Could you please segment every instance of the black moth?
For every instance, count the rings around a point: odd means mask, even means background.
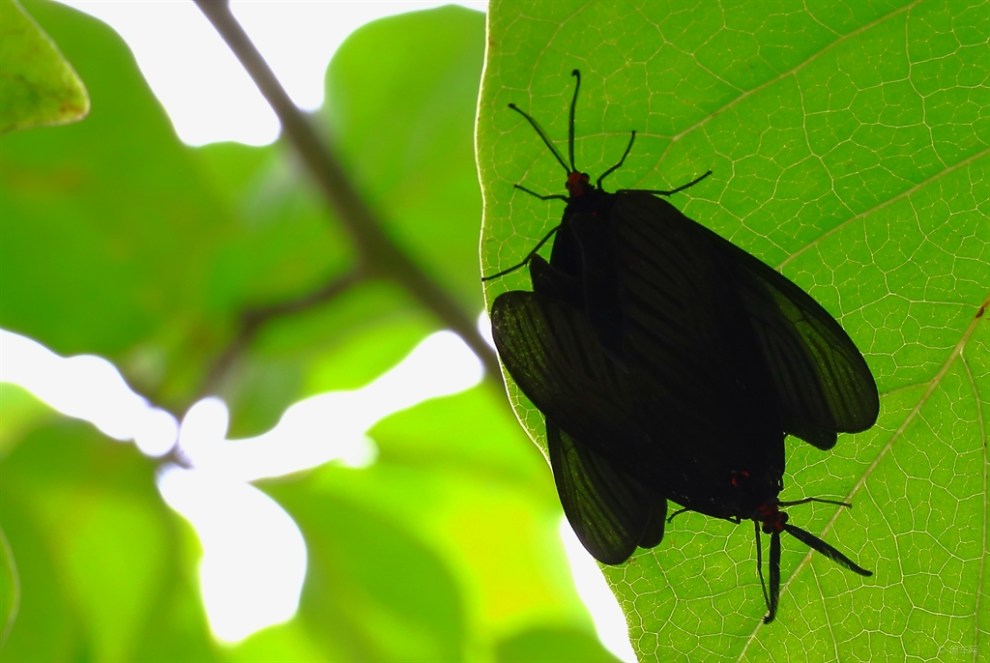
[[[534,291],[510,291],[496,297],[491,312],[493,334],[501,359],[518,386],[545,417],[550,460],[559,496],[569,522],[587,550],[603,564],[622,564],[638,547],[651,548],[662,541],[669,499],[685,509],[736,522],[752,518],[756,533],[758,573],[763,580],[760,529],[771,535],[766,624],[775,618],[779,594],[780,532],[786,532],[846,568],[864,576],[873,575],[827,543],[789,522],[781,507],[820,499],[781,502],[785,434],[794,435],[825,451],[835,445],[837,432],[859,432],[875,424],[879,409],[878,390],[865,360],[835,319],[798,286],[751,255],[680,213],[662,198],[693,185],[711,173],[670,191],[601,189],[603,179],[622,165],[635,140],[634,131],[620,160],[593,184],[574,164],[574,120],[581,75],[578,71],[569,116],[568,163],[531,116],[510,104],[532,126],[567,173],[567,195],[540,195],[516,184],[519,189],[545,200],[558,199],[567,203],[562,220],[521,263],[485,278],[491,280],[528,264]],[[555,235],[549,263],[536,252]]]

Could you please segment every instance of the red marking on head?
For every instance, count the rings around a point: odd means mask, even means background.
[[[568,174],[567,182],[565,186],[571,196],[575,198],[581,197],[591,189],[589,174],[575,171]]]

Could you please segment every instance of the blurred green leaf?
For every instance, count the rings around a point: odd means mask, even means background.
[[[74,608],[72,595],[68,588],[60,583],[60,571],[54,559],[46,533],[28,510],[13,500],[7,486],[0,486],[3,505],[4,528],[11,545],[11,553],[19,562],[18,571],[20,586],[20,598],[16,620],[0,647],[0,658],[12,661],[27,660],[40,660],[56,662],[79,660],[85,648],[77,612]]]
[[[420,266],[455,294],[472,314],[482,310],[477,259],[478,227],[481,202],[474,156],[473,130],[484,49],[484,15],[458,7],[452,6],[374,21],[358,30],[338,49],[328,70],[325,113],[332,140],[354,180],[382,219],[394,239],[410,252]]]
[[[595,176],[617,160],[633,128],[639,131],[633,153],[609,181],[610,188],[669,188],[712,168],[714,175],[673,200],[688,215],[782,270],[834,313],[867,356],[882,391],[881,421],[870,432],[843,439],[829,455],[789,441],[785,499],[814,495],[851,497],[857,508],[840,513],[818,506],[792,512],[792,518],[877,572],[867,581],[787,540],[783,554],[781,610],[775,623],[765,628],[750,530],[696,515],[681,516],[669,527],[662,545],[606,572],[631,622],[633,644],[642,659],[783,660],[806,657],[875,659],[973,657],[986,629],[985,533],[966,524],[987,520],[985,470],[990,411],[987,323],[973,316],[990,298],[990,87],[990,61],[985,56],[990,16],[978,2],[864,2],[838,9],[830,2],[783,8],[779,3],[703,4],[685,13],[677,3],[641,2],[516,4],[502,0],[490,4],[488,51],[478,125],[478,155],[486,205],[482,247],[483,271],[494,272],[523,258],[563,213],[559,201],[542,202],[511,188],[515,182],[548,194],[562,191],[560,168],[528,126],[505,106],[514,101],[538,119],[551,137],[564,141],[573,67],[584,73],[577,118],[577,164]],[[545,449],[541,419],[513,386],[512,399],[531,436]],[[529,289],[524,272],[491,283],[488,301],[507,288]]]
[[[55,3],[31,3],[29,9],[76,65],[89,87],[94,108],[85,123],[0,136],[0,257],[7,286],[0,304],[0,325],[31,337],[62,354],[98,353],[114,361],[133,383],[151,396],[191,389],[205,360],[227,340],[220,322],[227,311],[208,308],[212,263],[224,240],[238,229],[205,185],[189,150],[178,142],[164,113],[142,79],[132,57],[117,35],[99,22]]]
[[[587,617],[579,607],[557,529],[562,514],[545,461],[525,441],[510,413],[500,408],[504,395],[487,384],[453,396],[431,400],[385,419],[368,432],[380,446],[379,460],[371,467],[337,479],[340,489],[374,502],[381,510],[411,525],[424,540],[441,553],[455,571],[475,603],[472,612],[493,631],[501,633],[525,620],[545,619],[551,611],[557,619],[587,623]]]
[[[362,470],[327,465],[300,479],[269,481],[264,486],[298,521],[309,546],[312,573],[308,579],[299,620],[253,636],[239,649],[238,660],[256,660],[284,645],[299,653],[315,647],[334,660],[461,660],[460,651],[491,652],[493,635],[513,632],[534,621],[552,621],[594,638],[588,619],[575,594],[557,531],[560,511],[545,464],[533,448],[523,444],[512,416],[497,409],[502,395],[486,385],[451,397],[432,400],[385,419],[371,433],[382,449],[376,463]],[[406,611],[437,613],[437,620],[406,616]],[[425,592],[416,576],[432,587],[429,598],[413,598]],[[419,601],[440,601],[431,607]]]
[[[0,4],[0,78],[0,133],[13,130],[51,124],[62,124],[79,120],[88,113],[89,103],[85,87],[70,65],[62,56],[55,45],[30,17],[26,15],[17,0],[8,0]]]
[[[16,447],[30,431],[49,422],[53,417],[51,410],[25,389],[15,384],[0,382],[0,415],[2,415],[2,426],[0,426],[0,461]]]
[[[2,651],[4,660],[70,661],[85,658],[107,662],[136,660],[153,634],[163,632],[170,623],[161,617],[179,601],[187,614],[195,615],[183,631],[170,630],[170,638],[186,643],[197,642],[201,651],[212,649],[196,592],[181,568],[174,518],[167,510],[154,488],[153,468],[133,447],[109,442],[86,424],[64,421],[34,431],[1,464],[4,524],[21,574],[22,602],[18,619]],[[191,645],[181,649],[195,652]]]
[[[20,581],[15,560],[4,530],[0,526],[0,647],[2,647],[16,619],[20,601]]]
[[[269,485],[270,492],[297,520],[305,535],[309,552],[307,582],[296,621],[300,621],[313,642],[318,645],[321,657],[330,660],[457,660],[464,643],[465,619],[462,592],[440,559],[400,523],[362,505],[360,500],[340,499],[333,485],[333,476],[318,472],[295,485]]]
[[[596,637],[591,633],[571,629],[548,627],[535,627],[515,635],[499,643],[495,660],[499,663],[529,663],[535,661],[566,661],[570,663],[601,663],[612,662],[617,659],[604,649]]]

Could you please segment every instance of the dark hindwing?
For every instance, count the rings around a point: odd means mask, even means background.
[[[734,266],[738,274],[737,287],[760,345],[776,390],[784,430],[822,449],[829,449],[836,443],[836,432],[861,432],[875,424],[879,410],[879,396],[874,378],[860,351],[835,319],[817,302],[797,285],[753,256],[708,230],[713,242]]]
[[[566,516],[581,543],[599,561],[606,564],[619,564],[627,560],[638,546],[649,548],[661,543],[666,515],[666,499],[651,492],[638,480],[624,473],[589,447],[578,442],[547,418],[546,427],[549,456],[557,491]]]
[[[511,291],[496,297],[491,314],[493,334],[501,359],[521,390],[545,416],[549,456],[558,493],[567,518],[581,542],[596,559],[609,565],[624,562],[638,546],[653,547],[662,539],[666,505],[660,481],[651,491],[643,480],[628,473],[646,455],[655,456],[655,440],[643,433],[636,413],[643,390],[635,389],[630,375],[621,372],[606,355],[584,313],[564,301],[536,292]]]

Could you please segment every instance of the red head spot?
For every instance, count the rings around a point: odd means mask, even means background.
[[[588,192],[591,188],[589,174],[575,171],[569,173],[567,178],[566,187],[571,197],[577,198],[582,196]]]

